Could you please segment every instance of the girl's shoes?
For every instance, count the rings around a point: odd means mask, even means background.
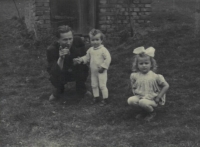
[[[152,120],[156,115],[156,112],[155,113],[154,111],[150,113],[143,119],[148,122]]]
[[[143,113],[139,113],[141,114],[137,114],[135,118],[137,119],[141,119],[145,117],[147,115]]]
[[[139,119],[143,119],[148,122],[152,120],[156,115],[156,112],[152,111],[154,112],[148,113],[141,113],[135,116],[137,117],[134,118]]]

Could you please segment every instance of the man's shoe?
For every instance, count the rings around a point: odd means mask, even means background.
[[[64,93],[64,86],[60,89],[54,89],[53,93],[51,95],[50,94],[49,101],[51,101],[59,99],[61,94]]]
[[[145,121],[149,122],[156,116],[156,112],[152,111],[154,112],[149,113],[144,119]]]
[[[92,95],[90,91],[88,91],[84,94],[84,98],[92,98]]]

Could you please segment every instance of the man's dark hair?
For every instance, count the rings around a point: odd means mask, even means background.
[[[62,33],[66,33],[71,31],[73,33],[72,29],[70,29],[72,28],[67,25],[61,25],[63,26],[59,26],[56,32],[56,37],[59,38],[60,38],[60,34]]]

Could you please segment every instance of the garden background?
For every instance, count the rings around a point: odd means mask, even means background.
[[[48,102],[48,98],[53,88],[48,80],[48,75],[46,71],[46,49],[49,39],[44,37],[42,41],[35,41],[33,36],[27,32],[22,18],[19,17],[12,0],[1,0],[0,5],[0,89],[0,146],[5,147],[196,147],[200,146],[200,102],[199,95],[200,79],[199,75],[200,71],[200,43],[198,31],[198,17],[197,12],[199,4],[198,0],[154,0],[152,6],[153,10],[148,23],[135,30],[135,34],[139,34],[139,37],[127,38],[116,45],[115,43],[107,41],[105,45],[109,50],[112,56],[112,62],[108,74],[108,86],[110,94],[111,103],[107,106],[102,108],[97,105],[91,107],[89,99],[78,100],[72,96],[53,103]],[[141,45],[147,46],[153,46],[156,50],[155,58],[158,63],[158,72],[164,76],[170,85],[170,88],[167,94],[167,102],[165,106],[156,108],[157,116],[152,122],[146,122],[135,119],[135,115],[141,110],[137,108],[132,108],[126,103],[127,99],[130,95],[129,78],[131,71],[132,53],[133,49]],[[16,0],[21,17],[23,16],[24,0]],[[71,83],[66,87],[69,93],[74,93],[74,83]],[[89,78],[87,84],[90,90]],[[144,34],[138,30],[145,30]]]

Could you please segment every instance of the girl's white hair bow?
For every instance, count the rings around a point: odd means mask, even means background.
[[[156,50],[152,47],[150,47],[146,49],[142,46],[143,47],[139,47],[133,50],[134,55],[135,54],[139,54],[144,53],[152,57],[154,57],[155,51]]]

